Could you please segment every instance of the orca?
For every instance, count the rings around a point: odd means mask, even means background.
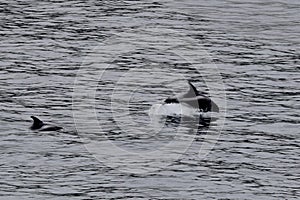
[[[44,131],[57,131],[62,129],[63,128],[58,126],[52,125],[50,125],[45,123],[36,117],[35,116],[31,116],[32,120],[33,118],[33,123],[31,127],[30,128],[31,130]]]
[[[216,103],[203,93],[198,91],[192,83],[188,81],[189,86],[189,90],[185,93],[174,97],[170,97],[164,100],[163,103],[157,104],[152,105],[150,109],[148,110],[148,114],[151,119],[156,116],[162,116],[179,118],[184,117],[184,118],[195,117],[199,117],[199,124],[205,126],[209,126],[211,122],[218,121],[219,108]]]
[[[202,93],[199,92],[193,84],[189,81],[188,80],[189,88],[188,92],[180,96],[176,97],[171,97],[167,98],[164,102],[166,104],[174,104],[184,103],[194,108],[198,109],[203,112],[219,112],[219,108],[215,102],[214,102],[208,97]]]

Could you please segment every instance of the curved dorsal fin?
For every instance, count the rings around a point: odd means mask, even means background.
[[[184,94],[181,96],[179,97],[182,98],[191,98],[195,97],[199,95],[199,93],[195,86],[189,81],[188,82],[189,86],[189,90]]]
[[[37,129],[41,128],[44,124],[41,120],[34,116],[31,116],[31,117],[33,120],[33,125],[30,127],[33,129]]]
[[[193,93],[193,95],[197,95],[195,96],[199,95],[199,93],[195,86],[189,81],[188,82],[188,83],[190,87],[189,91],[187,92],[189,93]]]

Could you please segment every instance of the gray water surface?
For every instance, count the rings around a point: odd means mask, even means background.
[[[300,3],[294,0],[282,1],[269,0],[265,1],[215,1],[190,0],[180,1],[34,1],[1,1],[0,5],[0,111],[0,168],[1,180],[0,193],[1,199],[293,199],[299,199],[300,179],[299,153],[300,80],[299,69]],[[196,87],[208,94],[213,90],[217,95],[217,101],[226,117],[224,125],[213,126],[208,130],[202,128],[196,134],[194,128],[185,125],[180,129],[174,124],[163,127],[161,131],[154,135],[147,110],[154,104],[186,88],[186,79],[192,80]],[[122,166],[128,157],[116,157],[117,165],[108,162],[112,152],[98,152],[101,160],[88,148],[91,143],[110,139],[113,144],[138,155],[155,150],[176,140],[177,131],[185,139],[193,138],[192,144],[184,152],[170,151],[170,160],[139,160],[143,165],[138,169],[145,169],[143,173],[128,172],[130,168],[134,169],[135,159],[131,160],[131,165]],[[30,115],[36,115],[45,121],[64,126],[64,132],[34,132],[28,129],[31,124]],[[222,88],[210,88],[204,81],[222,82],[227,98],[223,98]],[[72,93],[81,86],[94,92],[85,97],[85,93]],[[199,156],[200,147],[213,147],[206,156]],[[221,78],[207,75],[216,66]],[[85,124],[95,116],[99,123]],[[76,84],[77,79],[84,80],[83,85]],[[77,118],[87,120],[75,124]],[[75,104],[83,99],[86,104]],[[219,136],[218,127],[223,129]],[[124,105],[127,110],[117,105]]]

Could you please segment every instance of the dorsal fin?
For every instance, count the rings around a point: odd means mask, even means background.
[[[199,93],[195,86],[189,81],[188,80],[189,87],[190,85],[189,93],[193,93],[193,95],[197,95],[195,96],[199,95]]]
[[[33,120],[33,126],[32,124],[31,129],[37,129],[41,128],[44,124],[41,120],[34,116],[31,116],[31,117]]]
[[[188,82],[189,86],[189,90],[179,98],[191,98],[195,97],[199,95],[199,93],[195,86],[189,81]]]

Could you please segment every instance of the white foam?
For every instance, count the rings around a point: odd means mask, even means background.
[[[148,115],[151,116],[188,116],[192,117],[193,116],[197,116],[201,115],[201,117],[206,118],[214,117],[218,118],[218,113],[208,112],[200,112],[199,109],[196,109],[190,106],[184,104],[180,104],[173,103],[169,104],[154,104],[148,111]]]
[[[173,103],[169,104],[155,104],[149,109],[148,114],[151,115],[176,115],[182,115],[191,116],[196,114],[199,112],[195,109],[194,109],[191,107],[179,104]]]

